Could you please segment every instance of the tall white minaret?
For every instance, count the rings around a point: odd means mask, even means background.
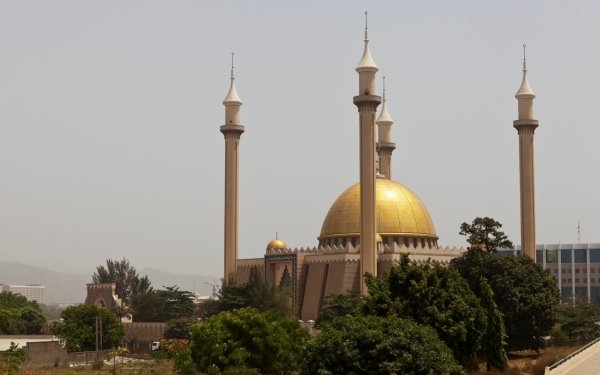
[[[365,294],[368,292],[364,277],[365,272],[377,276],[376,217],[376,201],[375,120],[376,109],[381,102],[381,97],[376,95],[376,73],[378,69],[370,53],[368,34],[368,25],[366,20],[367,12],[365,12],[365,34],[363,55],[356,69],[359,76],[359,94],[353,98],[354,105],[358,106],[360,135],[360,215],[361,219],[360,230],[360,251],[361,293]]]
[[[240,108],[242,102],[238,95],[235,87],[235,83],[233,59],[234,53],[232,53],[231,81],[229,91],[223,102],[225,109],[225,124],[220,126],[220,130],[223,134],[225,139],[225,197],[224,220],[224,283],[228,282],[230,277],[234,276],[237,268],[238,250],[238,179],[239,159],[238,155],[239,141],[244,129],[240,122]]]
[[[536,96],[527,79],[527,71],[525,50],[526,46],[524,43],[523,70],[523,76],[521,85],[515,97],[518,101],[518,120],[513,121],[513,126],[517,129],[519,141],[520,190],[521,230],[521,246],[523,254],[528,256],[534,260],[536,259],[535,200],[534,167],[534,133],[539,124],[538,120],[535,120],[533,114],[533,100]]]
[[[383,105],[379,116],[376,121],[378,129],[378,135],[377,150],[379,161],[379,171],[386,179],[391,179],[391,160],[392,154],[397,145],[392,142],[391,133],[391,126],[393,125],[393,121],[387,110],[386,98],[385,75],[383,78]]]

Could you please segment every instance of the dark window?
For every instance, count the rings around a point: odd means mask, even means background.
[[[593,263],[600,263],[600,249],[590,249],[590,262]]]
[[[594,303],[600,303],[600,286],[592,286],[590,291],[591,297],[591,302]]]
[[[575,249],[574,252],[575,263],[585,263],[587,262],[586,249]]]
[[[549,263],[558,263],[558,261],[557,250],[555,249],[551,250],[546,250],[546,262]]]
[[[571,263],[571,250],[569,249],[562,249],[561,252],[561,262],[564,263]]]

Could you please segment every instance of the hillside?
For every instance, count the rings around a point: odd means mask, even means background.
[[[7,284],[38,284],[46,286],[46,304],[64,303],[68,304],[84,302],[86,295],[86,284],[91,282],[92,269],[89,273],[71,273],[59,272],[40,267],[13,262],[0,262],[0,283]],[[139,275],[147,275],[155,289],[160,289],[164,286],[178,285],[183,290],[195,291],[202,295],[210,295],[213,288],[205,283],[218,284],[220,280],[215,277],[185,274],[178,274],[150,268],[138,270]]]

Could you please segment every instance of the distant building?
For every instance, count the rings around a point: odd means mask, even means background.
[[[548,269],[553,276],[557,279],[562,301],[565,302],[571,302],[575,299],[583,299],[593,303],[600,304],[600,243],[583,243],[579,244],[540,244],[536,245],[536,260],[544,269]],[[521,254],[520,245],[514,250],[501,250],[500,253],[513,253],[517,255]]]
[[[41,285],[34,284],[26,285],[10,285],[0,284],[1,291],[6,291],[21,295],[25,297],[30,301],[34,301],[40,304],[45,304],[45,286]]]

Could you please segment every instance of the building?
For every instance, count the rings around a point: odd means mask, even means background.
[[[45,304],[45,286],[41,285],[34,284],[22,285],[8,285],[0,284],[1,291],[6,291],[21,295],[27,298],[28,300],[37,302],[39,304]]]
[[[368,292],[362,275],[369,273],[375,276],[385,274],[405,253],[415,262],[434,262],[444,264],[463,253],[466,249],[440,247],[434,224],[425,205],[414,192],[404,185],[391,179],[392,154],[396,146],[393,142],[391,129],[393,122],[386,104],[385,80],[382,96],[377,96],[376,81],[377,66],[370,53],[368,31],[365,26],[364,51],[357,67],[359,91],[353,100],[359,111],[360,181],[345,190],[332,204],[323,222],[317,245],[290,249],[283,240],[276,238],[267,244],[264,256],[252,259],[238,259],[238,178],[239,144],[245,128],[240,121],[240,108],[242,103],[235,86],[232,61],[231,80],[229,91],[223,102],[225,109],[225,124],[220,127],[225,139],[224,281],[247,282],[253,268],[262,272],[266,281],[275,286],[291,286],[292,301],[297,316],[303,320],[315,320],[326,296],[352,290]],[[519,104],[519,118],[513,124],[519,132],[521,196],[522,194],[521,216],[523,237],[528,241],[535,238],[533,171],[533,132],[538,123],[533,118],[533,100],[535,96],[527,80],[525,62],[523,68],[523,80],[516,96]],[[379,104],[383,104],[378,116],[377,111]],[[533,250],[529,256],[535,257]]]
[[[586,300],[590,302],[600,304],[600,243],[583,243],[579,244],[536,244],[536,261],[543,269],[547,269],[557,279],[558,287],[560,291],[562,302],[569,303],[579,299]],[[516,255],[521,255],[521,246],[517,246],[515,250],[502,250],[503,253],[513,253]]]

